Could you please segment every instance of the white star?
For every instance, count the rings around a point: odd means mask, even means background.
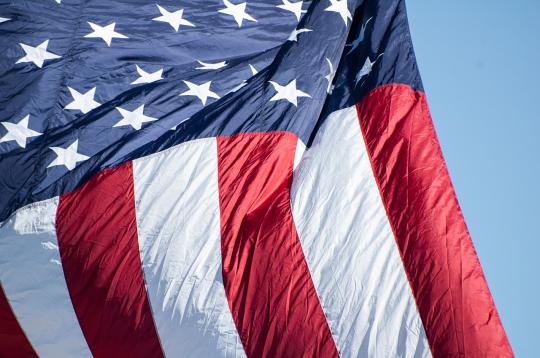
[[[76,141],[70,145],[66,148],[56,147],[50,147],[50,149],[54,151],[57,156],[48,166],[48,168],[61,165],[65,166],[68,170],[72,170],[76,167],[77,163],[89,159],[89,157],[85,155],[78,153],[78,140],[74,140]]]
[[[136,64],[136,69],[140,77],[131,83],[132,85],[135,84],[139,84],[150,83],[163,79],[162,75],[163,71],[163,68],[158,70],[154,72],[147,72],[142,69],[137,65]]]
[[[0,17],[0,23],[2,23],[11,20],[8,18]]]
[[[332,82],[335,75],[335,71],[331,62],[327,57],[326,60],[329,66],[329,74],[325,76],[325,78],[328,82],[327,93],[330,94],[332,93],[334,85],[333,87]]]
[[[297,41],[297,38],[300,33],[309,32],[313,31],[313,30],[305,28],[301,28],[303,29],[297,29],[293,30],[288,39],[290,41]]]
[[[101,38],[106,42],[109,47],[113,38],[122,38],[124,39],[129,37],[114,31],[115,26],[115,22],[105,26],[101,26],[91,22],[87,22],[94,31],[84,36],[84,37],[89,38]]]
[[[330,11],[339,13],[345,23],[346,27],[347,26],[348,18],[352,20],[352,16],[347,6],[347,0],[328,0],[332,3],[329,7],[324,10],[326,11]]]
[[[243,87],[247,84],[246,80],[243,80],[241,83],[231,90],[230,90],[229,94],[231,92],[235,92],[242,88]],[[249,64],[249,66],[253,76],[257,74],[258,72],[256,68],[253,65]]]
[[[95,93],[96,91],[96,87],[94,87],[83,94],[68,86],[68,89],[73,97],[73,101],[66,105],[63,109],[78,110],[85,114],[89,112],[95,108],[99,107],[101,104],[94,100]]]
[[[257,70],[253,65],[249,64],[250,69],[252,73],[252,75],[256,75],[258,72]]]
[[[152,19],[155,21],[165,22],[170,24],[174,28],[177,33],[181,25],[193,27],[196,25],[187,20],[182,18],[183,14],[183,9],[178,10],[174,12],[170,12],[165,9],[159,5],[157,6],[162,16]]]
[[[302,10],[302,7],[303,1],[295,2],[291,2],[287,0],[282,0],[283,4],[281,5],[277,5],[278,8],[292,12],[296,17],[299,22],[301,15],[301,14],[306,12],[306,10]]]
[[[20,45],[25,52],[27,54],[15,63],[32,62],[41,69],[45,60],[56,59],[62,57],[47,51],[49,40],[47,40],[35,47],[20,43]]]
[[[28,138],[38,136],[43,134],[28,128],[29,122],[29,115],[28,114],[17,123],[5,122],[0,122],[5,128],[7,132],[4,136],[0,138],[0,143],[5,142],[11,141],[15,141],[20,147],[25,148]]]
[[[229,93],[238,91],[238,90],[242,88],[247,84],[246,80],[243,80],[241,83],[232,89],[231,89]]]
[[[196,67],[196,69],[203,70],[214,70],[226,67],[227,64],[226,61],[224,61],[216,63],[208,63],[201,61],[197,60],[197,62],[202,66],[200,67]]]
[[[357,74],[355,80],[356,84],[366,75],[368,75],[372,70],[373,64],[368,56],[363,66],[359,72]]]
[[[370,17],[362,26],[359,36],[350,44],[347,44],[347,46],[351,46],[351,49],[348,51],[347,55],[354,51],[364,39],[365,37],[365,32],[367,24],[371,21],[373,17]]]
[[[227,0],[222,0],[226,8],[218,10],[218,12],[233,16],[239,27],[241,27],[244,19],[251,21],[258,21],[245,12],[247,3],[245,2],[238,4],[233,4]]]
[[[204,106],[208,98],[213,98],[218,99],[220,98],[217,94],[210,90],[211,80],[205,83],[200,85],[195,84],[188,81],[183,81],[189,88],[189,90],[179,95],[182,96],[194,96],[198,97],[201,101]]]
[[[269,81],[277,92],[269,101],[275,101],[283,99],[287,100],[289,102],[295,106],[297,106],[297,101],[298,97],[307,97],[311,98],[310,95],[296,88],[296,78],[289,83],[283,86],[273,81]]]
[[[359,72],[357,74],[355,80],[356,84],[365,76],[371,73],[372,71],[373,66],[384,53],[381,53],[372,63],[368,55],[365,62],[363,66]]]
[[[112,127],[117,127],[129,125],[130,126],[137,130],[141,129],[143,123],[148,122],[156,121],[157,118],[150,117],[143,114],[144,110],[144,104],[143,104],[133,111],[129,111],[118,107],[115,108],[119,111],[123,118]]]

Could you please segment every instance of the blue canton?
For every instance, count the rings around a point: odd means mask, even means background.
[[[0,218],[1,222],[21,206],[73,190],[98,171],[197,138],[231,135],[241,132],[291,131],[308,145],[328,113],[354,104],[373,88],[386,83],[406,83],[417,89],[423,89],[414,60],[403,0],[322,0],[318,1],[256,0],[159,1],[155,3],[137,0],[118,1],[90,0],[20,0],[0,2]]]

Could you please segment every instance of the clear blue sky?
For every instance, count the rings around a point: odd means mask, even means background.
[[[457,0],[453,1],[431,0],[407,0],[410,25],[417,58],[437,131],[456,191],[491,290],[514,351],[517,357],[540,358],[540,263],[540,100],[540,0]]]

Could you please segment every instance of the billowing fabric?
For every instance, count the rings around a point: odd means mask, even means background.
[[[403,0],[326,0],[316,1],[264,0],[160,1],[61,0],[0,2],[0,348],[0,357],[513,357],[454,192],[434,130],[414,57]]]

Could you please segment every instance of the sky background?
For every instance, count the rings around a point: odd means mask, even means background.
[[[540,0],[456,0],[452,1],[432,0],[407,0],[409,19],[416,54],[437,132],[459,200],[496,304],[516,357],[540,357],[540,247],[540,142]]]

